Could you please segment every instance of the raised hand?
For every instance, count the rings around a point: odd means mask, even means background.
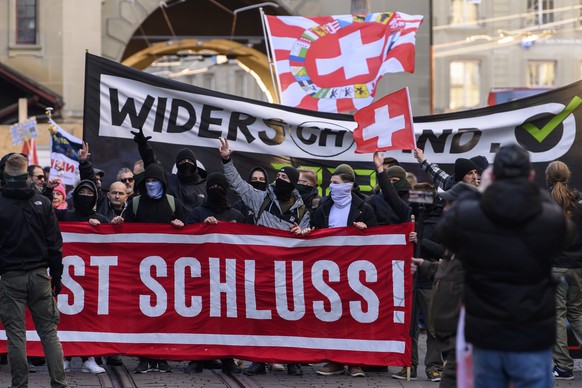
[[[375,151],[373,156],[373,160],[376,167],[377,172],[380,173],[384,171],[383,164],[384,154],[377,151]]]
[[[219,148],[220,153],[221,157],[225,160],[229,159],[233,152],[230,148],[227,140],[228,139],[220,137],[222,138],[219,138],[221,144]]]
[[[142,128],[140,128],[136,131],[131,131],[131,132],[134,136],[134,142],[136,142],[138,144],[143,144],[147,143],[147,141],[153,137],[149,136],[145,136]]]
[[[89,151],[89,147],[88,143],[84,142],[82,143],[82,147],[78,152],[79,161],[81,162],[85,162],[89,159],[90,155],[91,155]]]
[[[418,148],[417,147],[414,151],[414,156],[419,163],[423,163],[426,159],[426,158],[422,149]]]

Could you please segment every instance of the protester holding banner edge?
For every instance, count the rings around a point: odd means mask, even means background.
[[[292,165],[281,168],[277,174],[275,183],[268,186],[265,192],[256,189],[249,183],[244,181],[234,166],[231,157],[233,152],[230,148],[226,138],[219,138],[220,142],[219,150],[223,163],[224,173],[229,184],[242,200],[256,215],[256,225],[270,227],[282,230],[287,230],[296,235],[302,235],[310,232],[310,214],[306,210],[299,192],[295,188],[300,174]],[[266,374],[265,363],[254,363],[242,372],[246,375]],[[293,375],[303,375],[300,364],[287,364],[288,374]]]

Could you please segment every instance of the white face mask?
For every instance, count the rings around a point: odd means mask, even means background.
[[[146,188],[147,194],[150,198],[155,199],[159,199],[162,197],[163,193],[163,186],[161,181],[153,181],[151,182],[146,182]]]
[[[349,182],[347,183],[343,183],[339,184],[333,183],[329,185],[330,191],[330,195],[334,203],[337,207],[342,208],[350,204],[352,199],[351,195],[351,191],[353,186],[353,182]]]

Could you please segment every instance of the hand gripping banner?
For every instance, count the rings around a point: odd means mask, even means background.
[[[412,246],[407,240],[413,224],[378,227],[360,231],[354,228],[338,228],[317,230],[307,237],[293,237],[289,232],[248,225],[225,223],[216,225],[196,224],[179,230],[167,225],[137,224],[91,226],[75,223],[63,223],[64,255],[63,292],[57,298],[60,313],[59,336],[66,356],[122,354],[179,360],[212,359],[230,357],[269,362],[317,362],[328,360],[349,364],[386,365],[410,365],[411,273]],[[30,319],[27,329],[29,355],[43,355],[39,340]],[[0,352],[5,351],[6,341],[5,331],[0,331]]]

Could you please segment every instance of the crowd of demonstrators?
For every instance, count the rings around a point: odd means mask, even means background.
[[[485,157],[457,158],[451,176],[434,164],[429,164],[420,148],[413,153],[430,181],[420,183],[393,158],[376,152],[373,156],[377,185],[369,196],[360,192],[353,167],[346,164],[336,166],[329,183],[329,196],[319,196],[317,173],[310,169],[284,166],[272,182],[264,169],[258,166],[250,170],[247,180],[242,179],[231,158],[232,152],[226,139],[221,138],[217,157],[222,159],[223,171],[209,173],[199,167],[194,152],[187,148],[180,149],[175,158],[177,173],[171,174],[158,161],[142,130],[133,135],[142,159],[134,163],[133,168],[121,167],[108,191],[99,186],[103,173],[91,164],[89,146],[85,143],[79,153],[81,182],[68,191],[57,179],[47,179],[39,166],[26,167],[23,176],[17,177],[1,174],[2,198],[12,199],[15,184],[30,195],[51,198],[53,215],[60,221],[86,222],[95,227],[105,223],[120,224],[125,222],[168,223],[179,229],[186,224],[232,222],[245,223],[285,230],[296,236],[308,235],[313,229],[343,227],[365,228],[415,221],[415,231],[408,237],[416,246],[413,267],[415,271],[410,379],[417,379],[419,329],[416,320],[422,320],[426,329],[427,351],[424,362],[427,379],[448,388],[456,385],[455,350],[457,323],[462,303],[467,307],[466,337],[474,346],[475,386],[490,386],[520,379],[548,382],[552,379],[573,379],[573,362],[567,350],[566,318],[578,340],[582,340],[582,232],[582,201],[577,192],[569,187],[570,171],[563,162],[551,162],[546,171],[549,194],[533,185],[528,153],[517,146],[501,146],[491,169]],[[201,372],[203,368],[221,368],[226,374],[242,372],[231,357],[220,360],[191,361],[185,369],[186,373]],[[347,374],[354,377],[365,376],[366,365],[342,365],[330,361],[315,372],[321,375]],[[173,372],[166,360],[142,358],[134,373]],[[411,201],[410,190],[428,191],[435,202],[421,206]],[[267,373],[269,364],[254,362],[242,373],[251,376]],[[83,371],[103,373],[98,358],[83,358]],[[286,369],[291,376],[303,374],[300,364],[287,364]],[[509,373],[500,371],[507,359],[518,365]],[[396,379],[408,378],[406,367],[391,376]],[[0,160],[2,171],[11,156],[23,158],[20,154],[10,154]],[[54,365],[54,349],[49,364],[58,380],[59,368]],[[240,198],[232,206],[229,202],[229,189]],[[107,362],[116,366],[122,361],[117,357],[108,357]],[[571,226],[575,225],[574,237],[566,242]],[[282,364],[272,364],[272,370],[286,370]],[[23,369],[17,367],[18,379],[23,379]],[[21,355],[17,352],[17,365],[22,366]],[[58,285],[57,274],[53,279],[53,288]],[[544,223],[543,241],[539,230]]]

